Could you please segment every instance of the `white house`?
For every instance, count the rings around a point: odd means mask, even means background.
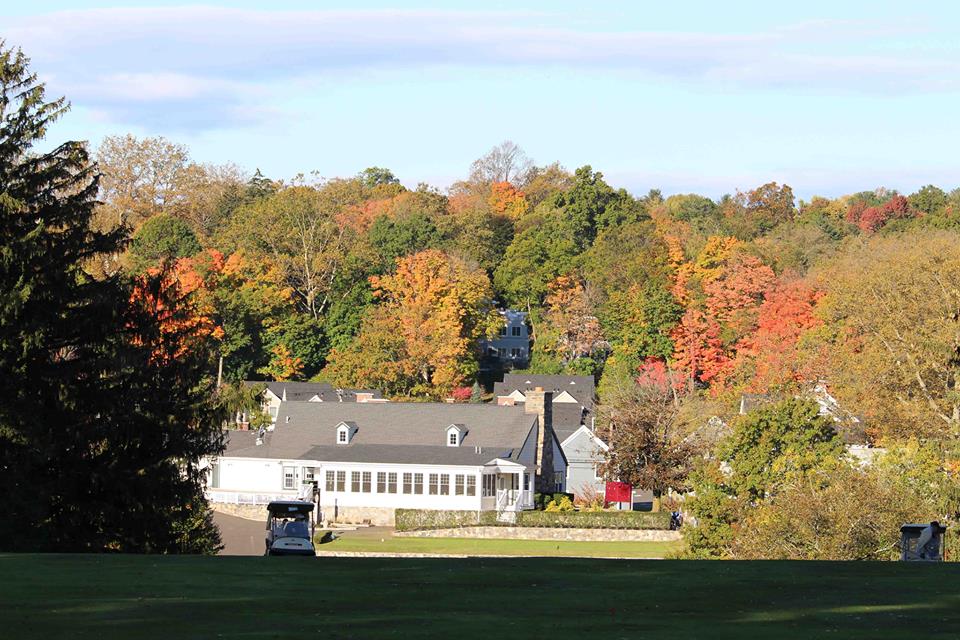
[[[317,482],[322,517],[332,521],[393,524],[395,508],[496,511],[506,520],[518,510],[532,508],[534,491],[563,491],[567,463],[551,424],[550,412],[542,409],[550,404],[551,392],[534,391],[525,406],[499,406],[490,404],[281,402],[274,430],[265,432],[229,431],[226,452],[211,464],[207,496],[214,502],[261,504],[269,500],[296,497],[304,483]]]

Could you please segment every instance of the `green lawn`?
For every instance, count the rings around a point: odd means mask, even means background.
[[[355,531],[344,532],[338,540],[318,546],[321,551],[338,552],[367,552],[452,554],[477,555],[584,557],[640,558],[660,558],[679,548],[680,543],[648,542],[579,542],[493,539],[395,537],[383,529],[359,529]]]
[[[518,558],[428,559],[0,555],[0,638],[124,638],[240,638],[548,638],[552,640],[608,638],[960,638],[960,564],[628,561]]]

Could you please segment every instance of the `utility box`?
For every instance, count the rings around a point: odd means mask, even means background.
[[[943,561],[943,536],[947,528],[935,521],[928,524],[904,524],[901,528],[901,561],[917,561],[938,562]]]

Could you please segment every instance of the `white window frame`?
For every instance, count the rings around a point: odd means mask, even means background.
[[[468,475],[466,478],[466,496],[476,496],[476,475]]]
[[[336,473],[336,492],[346,492],[347,484],[347,476],[345,470],[337,470]]]
[[[349,444],[349,429],[344,426],[340,426],[337,431],[337,444]]]
[[[327,470],[325,473],[325,487],[326,491],[331,492],[335,491],[336,484],[336,472],[332,470]]]
[[[296,488],[296,467],[292,466],[282,465],[282,472],[283,486],[284,490],[291,490]]]
[[[387,477],[387,494],[396,494],[398,491],[398,474],[395,472],[388,472]]]

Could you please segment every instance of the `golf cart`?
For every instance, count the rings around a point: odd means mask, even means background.
[[[285,555],[296,555],[315,556],[315,549],[312,541],[314,530],[312,515],[314,508],[314,503],[303,501],[274,501],[269,503],[265,542],[266,548],[266,555],[276,556]]]

